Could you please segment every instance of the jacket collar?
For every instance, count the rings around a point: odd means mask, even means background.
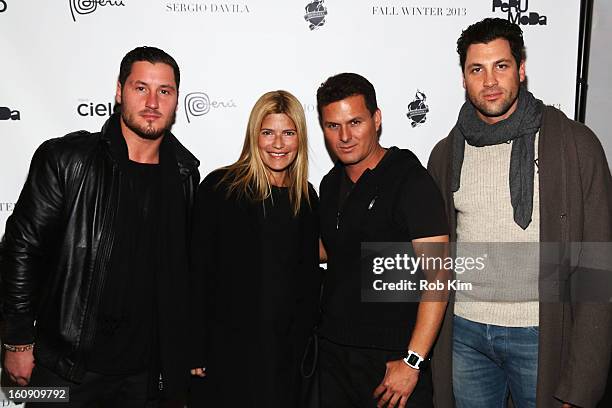
[[[375,174],[384,171],[388,167],[396,162],[402,155],[402,150],[395,146],[390,146],[385,154],[378,164],[372,169],[367,168],[360,177],[357,182],[367,179],[371,174]],[[345,170],[344,166],[338,159],[330,173],[334,177],[339,179],[344,176]]]
[[[127,145],[121,131],[120,122],[120,113],[116,112],[103,124],[101,131],[101,140],[108,146],[112,159],[120,165],[125,166],[129,159]],[[170,147],[176,158],[181,175],[187,176],[196,171],[200,163],[198,159],[182,145],[174,135],[169,131],[167,131],[162,142],[164,144]]]

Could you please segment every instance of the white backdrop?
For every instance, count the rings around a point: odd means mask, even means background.
[[[587,95],[587,102],[585,122],[599,137],[607,157],[609,167],[612,168],[612,135],[609,124],[610,112],[612,112],[612,100],[610,96],[612,92],[612,78],[610,74],[610,67],[612,63],[612,54],[610,50],[610,39],[612,39],[612,2],[604,0],[598,0],[594,2],[589,65],[589,85]]]
[[[373,0],[294,0],[288,1],[254,0],[203,1],[133,0],[0,0],[0,188],[0,236],[22,186],[32,153],[42,141],[80,129],[97,131],[108,116],[113,99],[120,60],[126,52],[139,45],[153,45],[168,51],[181,66],[180,103],[174,133],[201,161],[201,175],[234,161],[239,154],[250,109],[263,92],[282,88],[295,94],[302,101],[307,114],[311,155],[310,180],[316,186],[331,166],[317,120],[315,95],[318,85],[332,74],[347,71],[361,73],[374,84],[383,116],[382,144],[412,149],[425,164],[433,144],[449,133],[464,97],[455,42],[464,27],[483,18],[496,16],[521,22],[527,47],[527,72],[530,90],[539,98],[562,109],[568,116],[573,117],[580,1],[572,0],[431,0],[420,2]],[[429,111],[424,122],[413,127],[407,113],[419,90]]]

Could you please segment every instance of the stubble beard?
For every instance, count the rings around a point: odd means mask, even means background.
[[[490,117],[497,117],[505,115],[510,109],[518,98],[518,91],[516,94],[509,97],[503,101],[503,103],[498,107],[493,106],[489,106],[486,101],[477,99],[472,97],[468,95],[471,102],[474,106],[483,116]]]
[[[156,140],[162,137],[172,126],[175,122],[176,116],[176,112],[172,112],[172,114],[163,126],[155,127],[150,123],[148,123],[144,126],[139,124],[135,119],[134,114],[130,114],[121,110],[121,116],[126,126],[137,135],[142,138],[148,140]],[[136,115],[140,115],[139,111]]]

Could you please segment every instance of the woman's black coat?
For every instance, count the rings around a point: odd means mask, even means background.
[[[200,343],[201,358],[206,369],[207,377],[193,381],[191,406],[237,407],[294,407],[299,393],[299,367],[307,341],[318,318],[321,275],[318,266],[318,197],[310,184],[310,205],[302,205],[297,224],[298,237],[287,237],[297,244],[295,259],[284,282],[276,284],[265,279],[262,263],[263,246],[262,225],[265,221],[262,203],[227,196],[227,184],[219,184],[225,170],[218,170],[206,177],[200,186],[195,206],[192,257],[198,295],[192,310],[196,313],[196,338]],[[262,282],[268,282],[266,287],[262,287]]]

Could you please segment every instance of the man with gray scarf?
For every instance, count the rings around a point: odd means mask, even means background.
[[[461,280],[473,283],[473,291],[457,291],[454,303],[450,304],[433,356],[434,398],[437,407],[484,408],[503,405],[510,394],[515,407],[594,407],[602,396],[609,367],[612,342],[612,309],[609,302],[577,296],[575,286],[571,296],[564,295],[565,278],[577,271],[610,270],[609,262],[603,267],[583,267],[580,262],[601,262],[612,239],[612,181],[604,152],[595,135],[583,125],[567,118],[563,113],[535,98],[525,87],[524,43],[520,27],[506,20],[487,18],[464,29],[457,43],[467,100],[460,111],[457,123],[448,136],[437,144],[431,153],[428,168],[444,196],[453,241],[457,242],[457,254],[488,253],[486,271],[462,274]],[[582,257],[578,262],[561,250],[554,252],[560,257],[551,263],[547,243],[558,249],[579,244]]]

